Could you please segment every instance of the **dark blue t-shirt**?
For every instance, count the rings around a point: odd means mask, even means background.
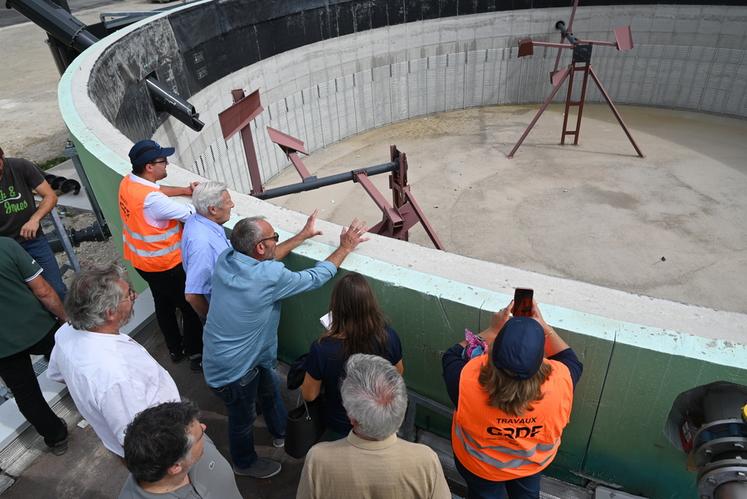
[[[340,388],[339,383],[346,359],[343,356],[343,341],[333,338],[326,338],[322,340],[316,340],[311,344],[310,351],[305,364],[305,371],[313,378],[322,382],[322,390],[324,394],[323,411],[327,428],[341,434],[346,434],[350,431],[351,426],[341,401]],[[402,359],[402,350],[399,337],[392,328],[386,326],[387,340],[387,351],[381,352],[381,356],[395,365]]]

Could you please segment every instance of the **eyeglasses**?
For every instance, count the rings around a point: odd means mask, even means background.
[[[259,241],[258,242],[257,244],[264,242],[264,241],[273,240],[277,243],[279,240],[279,234],[276,232],[275,231],[271,237],[264,238]]]
[[[151,161],[152,164],[168,164],[168,159],[164,158],[165,159],[162,159]]]
[[[128,286],[128,292],[127,297],[125,297],[120,301],[125,301],[129,300],[130,302],[134,303],[137,297],[137,293],[133,290],[131,286]]]

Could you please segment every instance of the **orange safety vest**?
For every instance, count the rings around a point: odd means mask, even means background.
[[[532,404],[533,409],[520,416],[514,416],[490,405],[488,395],[478,381],[480,369],[488,360],[488,354],[470,360],[463,369],[460,376],[458,405],[453,418],[452,429],[452,445],[455,456],[463,466],[473,474],[490,481],[506,481],[536,474],[549,466],[556,454],[561,441],[561,434],[570,417],[573,395],[573,383],[568,368],[561,362],[545,359],[552,367],[552,372],[541,388],[544,398]]]
[[[154,187],[145,185],[130,179],[129,175],[124,177],[120,184],[118,197],[120,216],[123,222],[123,256],[137,269],[147,272],[158,272],[168,270],[181,263],[182,259],[180,250],[182,227],[178,221],[170,220],[167,226],[163,229],[152,226],[146,221],[143,210],[145,199],[150,192],[159,191]]]

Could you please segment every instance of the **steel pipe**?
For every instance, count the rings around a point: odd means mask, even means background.
[[[316,189],[327,186],[349,181],[353,181],[356,173],[364,173],[368,176],[391,172],[399,168],[399,162],[394,161],[377,165],[319,178],[309,177],[305,181],[272,189],[264,190],[262,193],[254,194],[254,197],[264,200]]]

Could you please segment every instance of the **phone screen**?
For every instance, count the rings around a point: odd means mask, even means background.
[[[533,290],[526,288],[516,288],[514,298],[514,304],[512,312],[513,316],[524,316],[528,317],[532,315]]]

